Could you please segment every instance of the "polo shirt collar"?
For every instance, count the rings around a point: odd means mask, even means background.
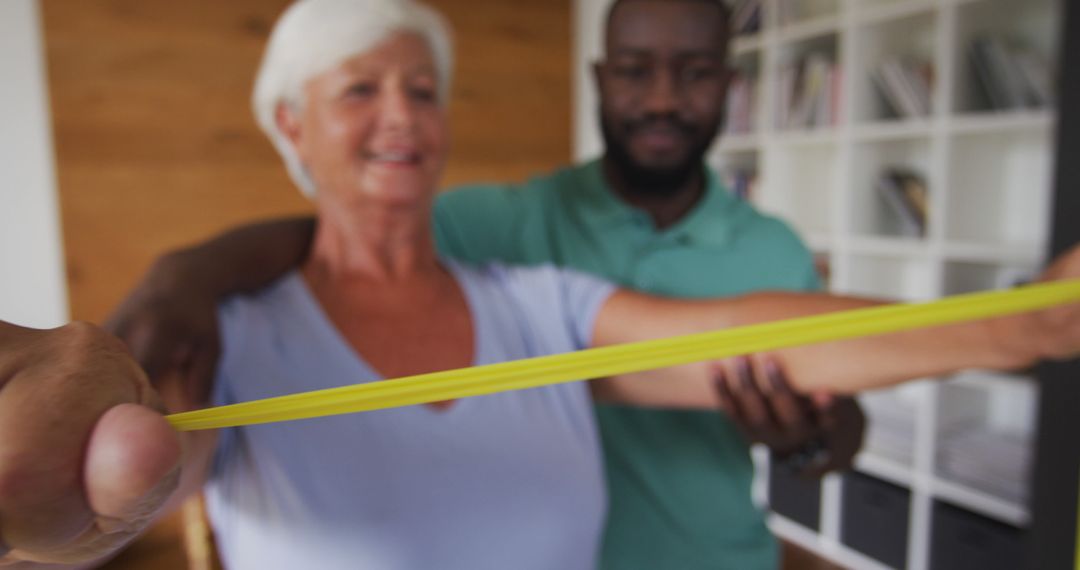
[[[579,188],[572,194],[586,224],[599,231],[621,229],[630,226],[638,226],[646,229],[660,239],[672,239],[681,243],[720,247],[726,247],[733,239],[736,214],[743,205],[723,185],[714,171],[706,167],[706,189],[702,197],[684,217],[672,226],[662,231],[656,230],[648,213],[627,203],[611,191],[604,176],[602,161],[597,159],[582,165],[579,170],[580,178]]]

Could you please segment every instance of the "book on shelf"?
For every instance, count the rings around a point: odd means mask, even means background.
[[[908,464],[914,456],[915,436],[916,429],[915,422],[916,411],[912,406],[901,398],[883,393],[860,396],[860,402],[868,419],[862,450],[868,454],[902,464]]]
[[[925,235],[928,212],[928,193],[924,178],[918,173],[908,169],[900,168],[888,168],[880,175],[877,182],[877,188],[880,195],[897,221],[901,235],[915,237],[921,237]]]
[[[754,34],[759,32],[761,28],[762,14],[762,0],[740,0],[733,6],[732,17],[732,27],[733,35],[738,36],[745,36]]]
[[[842,71],[828,56],[818,53],[812,53],[806,57],[789,63],[780,68],[778,80],[777,117],[778,127],[784,129],[801,129],[831,126],[835,125],[839,116]]]
[[[741,71],[736,73],[732,79],[727,95],[725,119],[724,134],[733,135],[749,134],[755,130],[755,124],[757,93],[757,79]]]
[[[832,284],[832,277],[831,258],[828,253],[816,253],[813,258],[813,262],[815,271],[819,277],[821,283],[824,290],[831,290]]]
[[[723,183],[734,196],[742,200],[751,201],[754,194],[754,191],[757,185],[758,176],[756,171],[749,169],[736,169],[726,171],[722,176]]]
[[[1032,457],[1030,436],[992,430],[985,427],[971,426],[957,432],[944,434],[939,443],[937,462],[938,474],[946,479],[976,488],[1004,499],[1022,504],[1027,502],[1030,472]]]
[[[915,58],[890,58],[878,66],[872,73],[872,78],[892,116],[900,118],[912,118],[925,117],[931,114],[934,77],[933,66],[927,61]]]
[[[774,7],[776,11],[776,21],[781,25],[786,25],[795,22],[798,18],[799,13],[798,8],[792,0],[777,0]]]
[[[781,25],[788,25],[819,16],[836,15],[839,9],[839,0],[827,0],[815,2],[808,2],[804,0],[776,0],[774,7],[776,14],[776,21]]]
[[[1044,108],[1053,104],[1053,80],[1049,65],[1034,50],[1009,44],[997,37],[979,37],[972,42],[970,50],[971,65],[989,107],[993,110],[1012,110],[1028,108]]]

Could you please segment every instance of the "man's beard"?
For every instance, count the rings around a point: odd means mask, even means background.
[[[601,130],[606,149],[605,154],[610,166],[616,170],[620,178],[627,186],[626,190],[638,194],[654,196],[667,196],[675,194],[684,188],[693,178],[701,173],[704,166],[704,159],[712,140],[719,128],[719,121],[709,129],[709,136],[702,136],[699,130],[674,117],[666,118],[647,118],[627,125],[625,130],[631,133],[651,123],[666,122],[671,127],[683,133],[694,142],[684,159],[675,164],[661,167],[644,165],[637,162],[628,149],[613,131],[611,122],[601,114]]]

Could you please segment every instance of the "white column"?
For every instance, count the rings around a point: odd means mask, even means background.
[[[38,0],[1,0],[0,5],[0,319],[32,327],[53,327],[68,321],[68,310],[59,215],[45,63]]]
[[[572,63],[573,83],[573,157],[576,162],[597,157],[601,154],[603,147],[597,111],[597,100],[591,67],[603,54],[604,23],[611,0],[575,0],[573,8],[573,59]]]

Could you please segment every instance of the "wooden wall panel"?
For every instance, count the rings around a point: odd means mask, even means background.
[[[291,185],[274,151],[255,126],[248,104],[251,83],[269,28],[288,0],[42,0],[72,314],[75,319],[101,321],[158,253],[245,220],[311,210]],[[517,180],[564,164],[570,157],[570,0],[439,0],[430,2],[444,12],[454,26],[458,54],[451,112],[453,150],[445,178],[447,185],[469,181]]]

